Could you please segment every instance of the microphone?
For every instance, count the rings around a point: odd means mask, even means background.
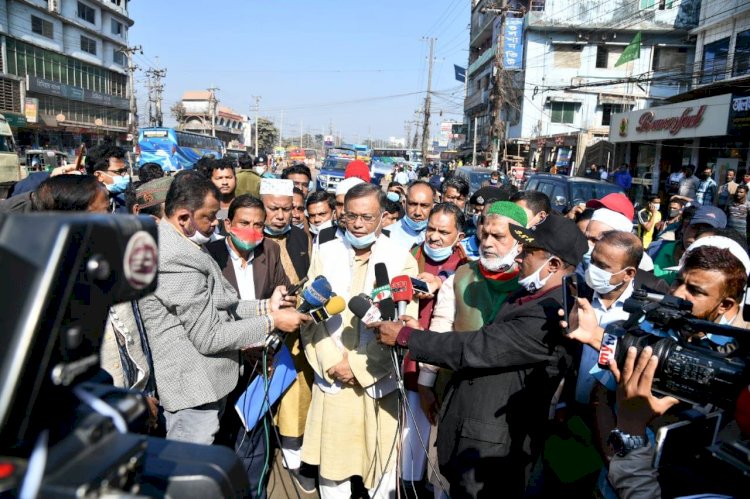
[[[375,273],[375,287],[372,294],[374,302],[377,303],[383,320],[390,321],[395,320],[396,316],[395,304],[391,296],[391,287],[387,269],[384,263],[375,263],[374,271]]]
[[[346,307],[346,303],[342,297],[338,296],[332,296],[325,306],[310,311],[309,314],[315,323],[319,323],[324,322],[330,318],[343,312]]]
[[[323,307],[333,294],[331,286],[327,279],[323,276],[317,276],[308,287],[303,290],[302,295],[303,303],[296,309],[301,313],[307,313],[311,310]]]
[[[398,315],[401,316],[406,314],[406,308],[408,303],[412,301],[414,292],[410,277],[405,275],[401,275],[393,278],[390,284],[392,295],[392,299],[396,302],[398,309]]]
[[[339,296],[332,296],[324,306],[311,310],[309,313],[315,323],[319,323],[324,322],[330,318],[343,312],[346,307],[344,299]],[[283,340],[283,335],[277,331],[275,331],[266,337],[265,343],[265,347],[268,352],[272,354],[276,352],[280,346]]]
[[[380,309],[375,305],[365,293],[358,295],[351,298],[348,304],[349,310],[364,323],[367,324],[380,321],[382,319]]]

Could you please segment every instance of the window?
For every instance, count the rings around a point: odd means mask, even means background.
[[[654,47],[654,53],[652,69],[654,71],[659,71],[682,70],[686,68],[687,62],[687,48],[683,47]]]
[[[610,126],[612,117],[615,114],[625,112],[630,110],[632,106],[628,106],[621,104],[602,104],[602,126]]]
[[[123,34],[123,24],[119,22],[114,19],[111,19],[111,30],[112,34],[120,36]]]
[[[580,68],[582,45],[566,45],[558,44],[553,46],[554,54],[554,66],[558,68]]]
[[[31,21],[32,31],[37,34],[44,36],[51,39],[54,38],[53,31],[53,24],[48,21],[33,15],[32,14]]]
[[[80,36],[80,47],[82,51],[95,55],[97,54],[97,46],[96,41],[84,36]]]
[[[92,24],[96,24],[96,13],[95,9],[81,2],[78,2],[77,7],[77,16],[82,19]]]
[[[726,79],[727,61],[729,49],[729,43],[730,39],[728,37],[709,44],[704,45],[702,76],[699,82],[703,84]]]
[[[600,45],[597,46],[596,63],[596,68],[614,68],[617,61],[624,51],[624,47],[616,46],[608,46]]]
[[[550,114],[552,123],[557,123],[570,124],[574,123],[576,108],[578,104],[571,102],[553,102],[550,103]]]
[[[734,60],[733,76],[738,76],[750,74],[750,29],[742,32],[738,32],[736,38]]]
[[[124,53],[117,49],[113,49],[113,62],[121,66],[125,66],[126,62],[125,63],[126,59]]]

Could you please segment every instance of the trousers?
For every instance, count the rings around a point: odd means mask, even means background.
[[[166,438],[170,440],[207,445],[211,445],[219,429],[219,421],[224,410],[226,398],[192,408],[184,409],[173,412],[164,411],[167,430]]]

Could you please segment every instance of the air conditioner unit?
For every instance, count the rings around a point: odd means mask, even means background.
[[[60,14],[60,8],[61,0],[48,0],[48,11]]]

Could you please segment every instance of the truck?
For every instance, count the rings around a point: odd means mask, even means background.
[[[0,114],[0,199],[6,198],[14,184],[26,176],[16,151],[15,141],[10,126],[4,116]]]

